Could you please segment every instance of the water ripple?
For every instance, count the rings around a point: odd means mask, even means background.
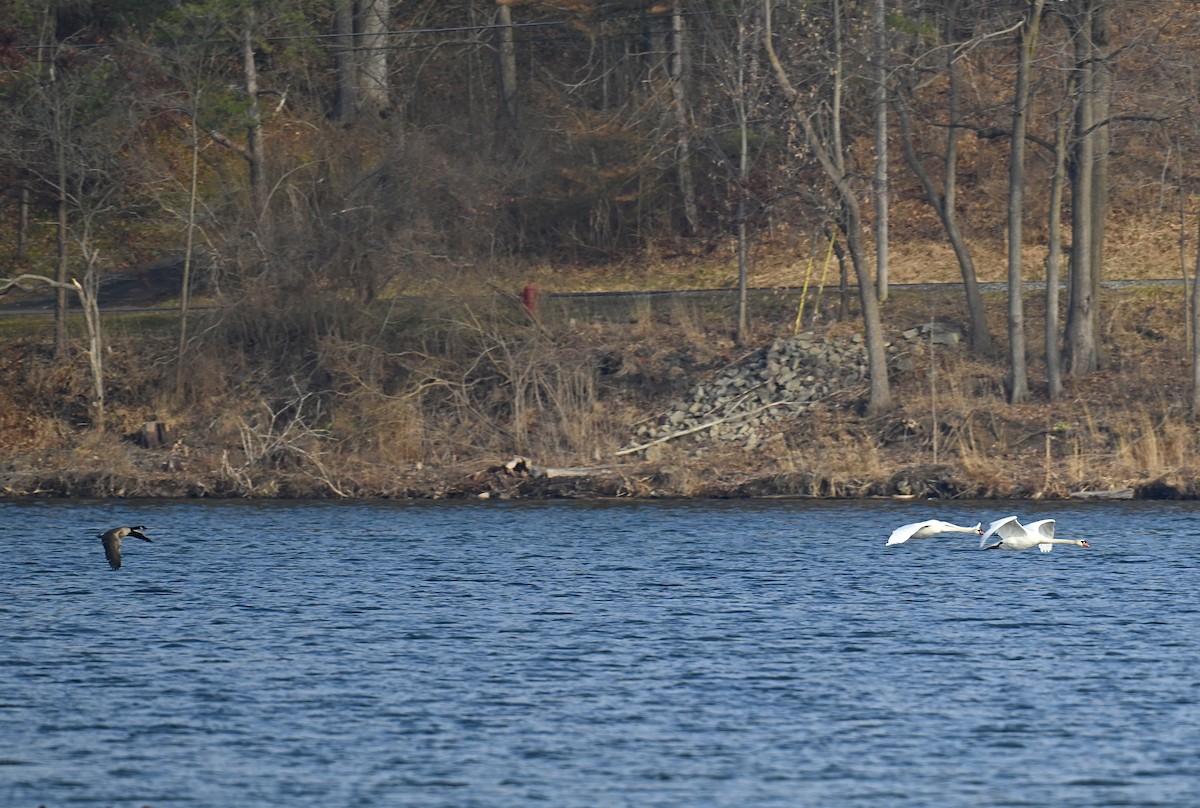
[[[204,805],[655,806],[1200,805],[1200,654],[1195,633],[1200,512],[1188,503],[1032,504],[1067,525],[1105,523],[1090,552],[981,553],[971,540],[936,539],[883,548],[892,526],[929,517],[998,518],[990,503],[954,503],[954,513],[923,503],[770,503],[0,503],[0,512],[41,536],[44,562],[10,568],[0,583],[3,744],[0,748],[0,804]],[[132,548],[121,572],[109,572],[93,536],[104,525],[150,524],[155,544]]]

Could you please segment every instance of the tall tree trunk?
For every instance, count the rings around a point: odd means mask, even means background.
[[[358,56],[359,99],[362,107],[375,115],[386,115],[390,109],[390,84],[388,66],[386,34],[390,15],[390,0],[359,0],[359,13],[360,47],[356,52]]]
[[[253,44],[253,37],[257,22],[255,13],[251,8],[248,12],[242,34],[242,51],[244,80],[248,103],[247,120],[247,147],[245,155],[249,169],[249,179],[256,224],[264,241],[268,241],[262,231],[265,224],[268,193],[265,166],[265,147],[259,93],[258,75]]]
[[[835,232],[827,225],[825,234],[831,241],[838,264],[839,275],[838,288],[838,309],[836,317],[838,322],[846,322],[850,316],[850,295],[849,282],[845,250],[837,240]]]
[[[842,208],[842,226],[858,283],[859,298],[862,309],[870,379],[869,399],[866,407],[868,415],[877,415],[893,408],[879,301],[863,254],[862,233],[862,219],[857,197],[845,174],[841,135],[839,131],[840,115],[838,109],[841,93],[840,65],[836,65],[828,140],[816,133],[811,117],[802,105],[803,97],[796,89],[774,48],[771,21],[771,0],[763,0],[764,42],[767,56],[779,84],[805,134],[806,142],[834,189]],[[839,30],[840,4],[834,0],[835,31]],[[835,32],[835,49],[840,46],[840,36]]]
[[[746,71],[748,52],[747,34],[744,21],[739,19],[736,50],[736,70],[734,102],[735,113],[739,129],[739,155],[736,178],[737,190],[738,293],[736,339],[738,345],[744,345],[748,334],[748,313],[747,309],[748,281],[748,239],[747,222],[750,167],[749,134],[748,84]]]
[[[873,23],[875,30],[875,211],[876,271],[877,296],[881,302],[887,301],[889,289],[888,269],[889,265],[889,212],[888,157],[887,40],[885,7],[885,0],[875,0],[873,10]]]
[[[337,79],[337,91],[335,103],[335,116],[337,121],[345,126],[353,123],[358,105],[357,73],[354,42],[354,0],[334,0],[334,44],[335,68]]]
[[[91,405],[93,429],[102,433],[106,428],[106,401],[104,383],[103,358],[104,354],[100,313],[98,304],[99,276],[97,265],[97,252],[94,250],[85,257],[87,264],[84,274],[83,285],[73,279],[72,283],[80,299],[82,311],[89,340],[88,356],[92,371],[93,387],[93,395]]]
[[[693,235],[699,231],[699,216],[694,179],[692,174],[691,143],[691,124],[688,110],[684,55],[684,20],[681,0],[674,0],[672,11],[669,73],[672,91],[672,99],[677,128],[676,165],[685,218],[685,235]]]
[[[56,205],[57,220],[56,227],[56,274],[55,279],[59,285],[56,287],[55,322],[55,356],[61,358],[66,356],[68,348],[68,312],[67,308],[68,248],[68,215],[67,174],[64,155],[65,145],[59,142],[55,147],[56,155],[57,188]]]
[[[746,220],[746,206],[743,192],[739,191],[737,206],[738,221],[736,226],[737,236],[738,283],[737,298],[737,309],[735,333],[735,341],[738,346],[744,346],[747,340],[748,332],[748,249]]]
[[[199,105],[198,96],[191,112],[191,158],[189,192],[186,228],[184,261],[180,292],[179,342],[177,355],[175,388],[177,398],[182,392],[188,334],[187,330],[190,301],[190,293],[196,225],[196,213],[198,193],[199,155],[199,131],[195,123]]]
[[[830,140],[832,148],[829,152],[823,152],[828,157],[832,158],[832,162],[839,178],[844,179],[846,175],[845,164],[845,151],[843,147],[842,110],[842,96],[844,90],[842,40],[842,21],[841,0],[833,0],[832,7],[834,38],[834,62],[833,66],[834,76],[831,90],[830,107]]]
[[[1070,294],[1065,341],[1067,372],[1074,376],[1084,375],[1098,370],[1099,358],[1096,342],[1096,290],[1092,252],[1096,243],[1093,231],[1097,204],[1094,198],[1095,166],[1097,139],[1095,127],[1095,49],[1092,41],[1094,0],[1077,0],[1073,22],[1075,45],[1075,65],[1074,146],[1072,152],[1071,193],[1072,245],[1070,267]]]
[[[43,11],[41,40],[43,47],[37,49],[41,76],[48,77],[49,107],[49,122],[51,129],[51,147],[53,151],[55,179],[56,235],[56,282],[54,325],[55,339],[55,357],[64,358],[68,351],[68,303],[67,292],[69,227],[68,214],[68,196],[67,139],[70,126],[64,101],[56,97],[60,85],[57,74],[55,39],[53,33],[56,18],[54,12],[48,7]]]
[[[1018,56],[1012,119],[1013,119],[1009,173],[1008,222],[1008,327],[1010,352],[1009,403],[1025,402],[1029,397],[1022,289],[1023,275],[1023,231],[1026,136],[1028,121],[1030,63],[1036,43],[1044,0],[1035,0],[1030,6],[1023,26],[1017,38]]]
[[[1191,413],[1194,418],[1200,418],[1200,216],[1197,216],[1197,251],[1192,290],[1191,307],[1192,379],[1191,402]]]
[[[19,195],[19,207],[16,252],[16,260],[23,261],[27,257],[29,226],[30,198],[31,196],[28,183],[23,181],[20,186]]]
[[[1111,143],[1110,110],[1112,78],[1108,57],[1109,35],[1109,0],[1096,0],[1092,23],[1092,43],[1093,57],[1089,65],[1093,80],[1093,102],[1092,107],[1095,144],[1092,166],[1094,176],[1092,182],[1090,272],[1092,291],[1095,303],[1091,311],[1093,334],[1100,335],[1099,306],[1105,247],[1105,239],[1108,204],[1108,172]],[[1103,341],[1098,335],[1095,348],[1098,368],[1107,365],[1107,351]]]
[[[879,415],[893,407],[888,374],[886,349],[878,297],[871,283],[871,276],[863,253],[861,213],[852,191],[842,180],[838,194],[845,197],[844,220],[843,224],[848,250],[858,283],[860,303],[863,310],[864,335],[868,356],[868,365],[870,377],[870,388],[867,410],[867,415]],[[822,147],[809,119],[805,118],[804,127],[810,146]],[[827,174],[830,166],[824,166]]]
[[[1054,170],[1050,186],[1048,232],[1048,253],[1046,259],[1045,324],[1044,336],[1048,399],[1055,400],[1062,397],[1064,391],[1062,379],[1061,354],[1059,343],[1059,289],[1061,277],[1063,192],[1067,179],[1067,145],[1070,117],[1061,106],[1056,113],[1056,139],[1054,145]]]
[[[500,107],[500,113],[502,121],[501,130],[511,130],[516,126],[518,112],[517,99],[518,87],[515,42],[512,15],[508,4],[500,4],[498,9],[499,43]]]
[[[481,127],[479,111],[480,98],[488,97],[484,80],[484,71],[481,67],[480,56],[481,48],[473,46],[466,53],[460,62],[465,90],[468,133],[473,137],[478,135]],[[472,30],[479,30],[477,21],[475,0],[466,0],[467,17],[466,26]],[[478,43],[477,34],[471,38],[474,46]]]

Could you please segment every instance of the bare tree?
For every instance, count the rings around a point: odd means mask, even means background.
[[[103,366],[104,353],[97,293],[98,289],[98,274],[96,270],[96,255],[94,251],[89,260],[83,284],[73,277],[68,283],[37,274],[25,274],[11,278],[0,278],[0,297],[15,288],[28,290],[41,286],[47,286],[63,292],[74,291],[78,297],[84,317],[88,338],[88,355],[93,384],[92,399],[90,403],[92,426],[98,431],[105,431],[105,384]]]
[[[499,63],[499,74],[501,131],[507,131],[516,127],[518,113],[517,102],[518,89],[515,39],[511,7],[506,3],[498,3],[497,15],[498,31],[497,29],[498,42],[497,51]]]
[[[685,62],[685,27],[682,0],[673,0],[671,11],[671,36],[669,72],[672,94],[672,105],[677,127],[677,147],[676,161],[680,193],[682,200],[687,235],[695,235],[699,230],[700,224],[692,162],[691,122],[689,109]]]
[[[358,23],[361,34],[359,38],[359,80],[358,99],[363,107],[377,114],[386,113],[390,108],[390,91],[387,36],[390,11],[390,0],[360,0],[357,4],[359,10]]]
[[[1092,114],[1096,127],[1094,133],[1096,140],[1092,169],[1094,174],[1091,211],[1092,225],[1089,275],[1097,304],[1092,311],[1093,333],[1099,334],[1099,295],[1102,278],[1109,204],[1109,169],[1111,149],[1112,122],[1111,105],[1114,79],[1113,75],[1114,65],[1110,52],[1110,0],[1096,0],[1091,30],[1093,54],[1090,67],[1092,75]],[[1095,345],[1098,365],[1106,364],[1106,349],[1102,340],[1098,338]]]
[[[344,125],[352,123],[356,116],[358,104],[357,62],[355,58],[354,0],[334,0],[334,13],[333,17],[334,31],[334,49],[335,69],[337,77],[337,92],[335,104],[335,118]]]
[[[1067,182],[1067,159],[1070,116],[1065,106],[1060,106],[1056,112],[1056,136],[1054,144],[1054,165],[1050,188],[1048,210],[1048,238],[1046,263],[1045,326],[1044,336],[1047,383],[1047,395],[1052,400],[1060,398],[1063,394],[1061,351],[1059,344],[1059,290],[1061,274],[1062,239],[1062,211],[1064,187]]]
[[[1030,66],[1037,40],[1044,0],[1032,0],[1027,10],[1024,22],[1017,37],[1017,68],[1013,104],[1010,150],[1008,210],[1008,292],[1009,296],[1008,319],[1010,362],[1009,387],[1008,393],[1010,403],[1024,402],[1029,395],[1022,292],[1023,268],[1023,228],[1026,139],[1030,98],[1029,80]]]
[[[49,184],[54,189],[56,217],[56,259],[55,354],[61,358],[67,351],[67,289],[69,228],[68,210],[70,174],[68,168],[69,134],[75,130],[74,114],[78,108],[72,84],[61,73],[58,63],[61,53],[62,43],[58,43],[50,32],[54,27],[54,16],[47,9],[42,24],[43,46],[39,48],[38,74],[46,80],[36,82],[38,93],[47,113],[46,128],[53,155],[52,171],[43,176],[51,178]]]
[[[215,65],[212,73],[225,79],[221,89],[210,93],[212,103],[194,124],[201,126],[212,140],[241,157],[247,166],[250,210],[253,226],[248,228],[258,240],[263,255],[272,255],[273,229],[268,210],[272,189],[268,166],[266,120],[272,111],[264,106],[264,97],[276,96],[275,112],[281,111],[287,99],[287,86],[264,85],[260,71],[260,62],[269,66],[275,76],[286,79],[285,70],[290,58],[285,46],[271,44],[271,36],[289,34],[277,38],[287,41],[307,29],[283,0],[203,0],[196,3],[181,4],[173,13],[179,25],[197,31],[220,32],[202,42],[205,46],[224,50],[230,63],[236,62],[241,71],[228,70],[223,76]],[[241,129],[243,136],[233,136],[226,132]]]
[[[992,339],[986,318],[972,254],[957,213],[959,143],[963,129],[961,70],[959,61],[963,54],[963,43],[959,41],[959,0],[943,0],[941,25],[948,44],[932,52],[944,59],[944,70],[947,83],[943,124],[945,141],[940,161],[941,189],[926,166],[922,154],[918,153],[910,103],[916,98],[917,88],[911,77],[905,78],[903,91],[897,95],[897,106],[905,160],[920,182],[927,201],[937,215],[954,253],[962,275],[968,310],[972,351],[984,355],[992,353]],[[922,54],[913,61],[918,63],[926,54]]]
[[[1192,370],[1192,383],[1190,408],[1193,418],[1200,418],[1200,216],[1197,216],[1197,251],[1191,298],[1191,334],[1192,354],[1191,358]]]
[[[789,103],[793,115],[803,131],[806,143],[834,190],[841,207],[841,225],[856,276],[863,317],[870,378],[870,388],[867,412],[872,415],[881,414],[893,406],[891,395],[879,302],[866,261],[862,240],[862,217],[856,189],[852,186],[845,167],[845,155],[841,131],[840,112],[841,94],[843,90],[841,70],[841,0],[832,2],[834,50],[829,100],[823,104],[813,104],[827,109],[828,120],[823,121],[823,135],[818,133],[813,121],[818,113],[808,108],[805,97],[796,87],[774,46],[772,27],[772,0],[763,0],[764,42],[768,58],[780,87]]]
[[[266,156],[259,80],[255,42],[260,33],[260,18],[257,10],[251,3],[230,9],[229,15],[219,17],[225,34],[235,42],[241,66],[242,98],[244,110],[242,117],[245,134],[245,143],[238,142],[215,125],[206,126],[206,131],[213,140],[242,157],[247,165],[252,214],[255,222],[255,230],[263,237],[261,230],[266,223],[266,211],[269,192],[267,185]],[[181,14],[202,17],[210,12],[203,6],[183,6]]]
[[[261,231],[265,222],[268,192],[266,176],[266,162],[262,112],[259,97],[259,80],[253,40],[258,22],[257,11],[252,7],[246,7],[244,21],[240,33],[243,74],[247,102],[246,117],[246,148],[240,152],[248,164],[250,185],[256,222]]]
[[[887,300],[889,288],[888,270],[889,264],[888,112],[888,43],[885,8],[885,0],[873,0],[873,26],[875,30],[874,64],[875,94],[875,185],[874,189],[875,211],[876,270],[877,294],[881,302]]]
[[[1074,144],[1071,157],[1071,203],[1072,237],[1070,289],[1065,345],[1067,372],[1076,376],[1099,370],[1101,355],[1098,342],[1099,270],[1103,256],[1103,220],[1106,214],[1106,191],[1100,187],[1106,183],[1107,120],[1103,117],[1107,106],[1100,99],[1108,80],[1100,78],[1106,69],[1098,35],[1105,20],[1105,0],[1072,0],[1066,17],[1075,42],[1074,91]]]
[[[57,35],[57,8],[47,8],[37,21],[41,45],[34,60],[11,60],[4,63],[5,104],[0,105],[0,149],[40,200],[54,210],[55,248],[54,260],[55,320],[55,352],[60,357],[68,352],[67,307],[71,266],[80,258],[89,259],[94,234],[113,210],[110,200],[124,177],[120,162],[132,124],[122,117],[127,106],[118,102],[122,77],[114,62],[96,50],[81,48],[91,31],[83,30],[63,39]]]
[[[175,170],[168,170],[152,180],[153,184],[165,183],[170,190],[159,198],[164,210],[180,219],[184,228],[184,250],[179,302],[179,332],[175,382],[176,391],[183,390],[189,337],[188,333],[197,239],[200,226],[199,213],[202,203],[200,191],[201,153],[208,142],[200,124],[213,95],[217,94],[216,83],[220,74],[213,64],[221,59],[220,49],[211,44],[220,37],[220,23],[203,16],[184,16],[161,20],[156,28],[158,48],[152,48],[149,53],[164,77],[172,80],[162,94],[142,100],[156,111],[177,115],[186,142],[190,158],[186,182],[177,182]],[[176,199],[178,192],[184,195],[182,212]]]
[[[750,178],[753,158],[750,146],[750,118],[757,88],[762,84],[755,69],[757,61],[751,55],[757,52],[757,42],[760,32],[745,3],[737,11],[736,31],[731,78],[728,83],[737,130],[737,161],[734,173],[737,198],[735,217],[737,238],[738,290],[736,341],[740,345],[745,343],[749,332],[748,309],[749,240],[748,225],[751,203]]]

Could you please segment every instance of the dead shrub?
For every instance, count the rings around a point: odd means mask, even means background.
[[[493,453],[530,455],[553,463],[593,456],[603,445],[615,445],[616,438],[604,436],[605,410],[600,406],[597,379],[598,361],[589,344],[581,344],[568,332],[553,333],[536,325],[483,319],[468,310],[454,323],[447,341],[457,347],[453,357],[430,357],[410,395],[419,398],[427,423],[441,421],[437,413],[453,413],[454,435],[461,448]]]
[[[402,396],[391,396],[364,386],[339,399],[331,413],[329,436],[337,448],[338,454],[356,456],[367,462],[415,462],[423,459],[426,440],[426,422],[416,401]]]
[[[1154,418],[1145,412],[1128,414],[1114,429],[1115,437],[1114,459],[1117,466],[1128,476],[1149,479],[1162,477],[1183,468],[1194,467],[1198,458],[1197,443],[1194,427],[1179,418],[1165,415]]]

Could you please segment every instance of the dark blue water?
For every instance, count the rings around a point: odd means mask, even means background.
[[[72,503],[0,504],[7,553],[0,579],[0,806],[531,806],[1192,806],[1200,804],[1200,512],[1192,505],[930,503],[420,504]],[[883,547],[893,526],[926,518],[987,522],[1008,513],[1057,517],[1059,536],[1089,538],[1094,548],[1058,547],[1050,554],[981,552],[976,537],[961,535]],[[94,533],[117,524],[146,524],[154,544],[126,540],[124,568],[110,572]]]

